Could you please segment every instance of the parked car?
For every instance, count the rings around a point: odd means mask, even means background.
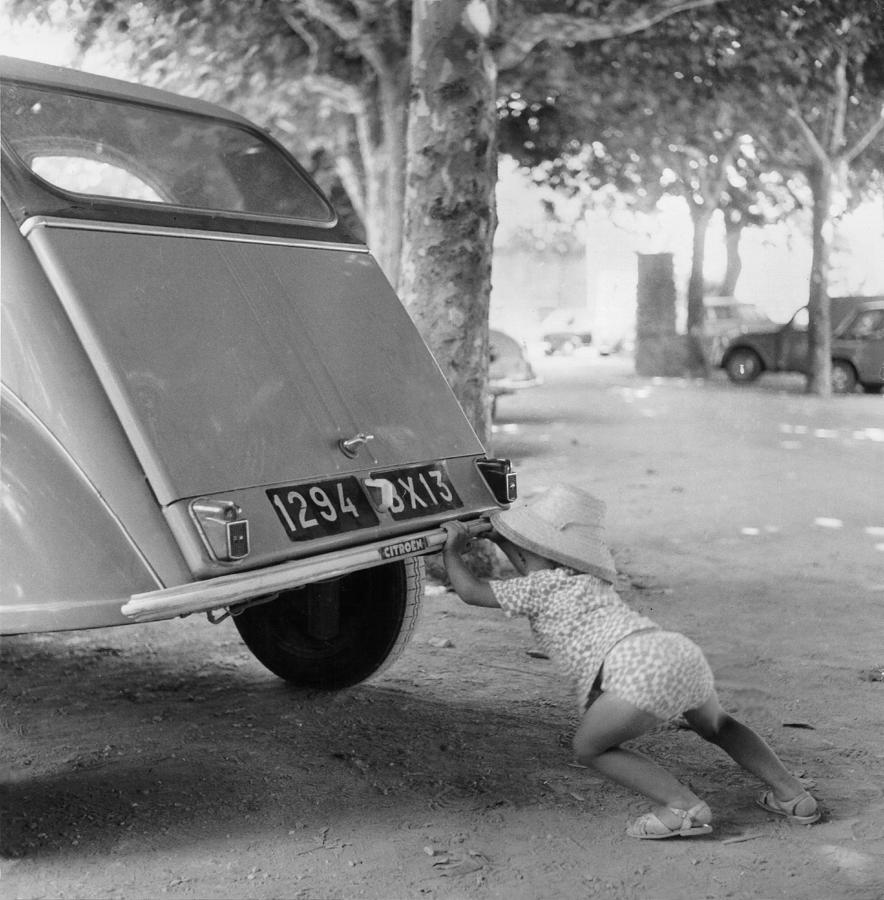
[[[526,355],[522,344],[502,331],[491,329],[489,333],[489,387],[492,397],[492,415],[496,414],[497,397],[538,385],[540,381]]]
[[[588,312],[580,309],[557,309],[547,315],[541,323],[541,330],[545,353],[549,355],[571,355],[577,350],[591,345],[593,340],[592,323]]]
[[[704,300],[704,321],[701,337],[708,360],[712,366],[719,366],[727,345],[736,337],[747,332],[767,328],[774,323],[756,304],[740,301],[733,297],[711,297]]]
[[[859,385],[867,392],[879,392],[884,383],[884,297],[835,298],[832,302],[832,320],[835,324],[832,340],[832,389],[837,393],[851,393]],[[726,349],[721,364],[733,382],[743,384],[752,382],[764,372],[808,372],[808,309],[802,306],[786,324],[744,334],[732,341]]]
[[[294,159],[262,129],[215,105],[72,70],[5,58],[0,61],[2,117],[2,460],[0,633],[7,634],[101,627],[205,613],[214,622],[229,614],[247,646],[270,671],[297,684],[336,688],[362,681],[398,654],[411,632],[422,595],[422,556],[442,547],[446,520],[462,520],[475,533],[487,528],[486,517],[515,498],[515,478],[507,460],[489,459],[413,324],[371,255],[342,228],[331,205]]]

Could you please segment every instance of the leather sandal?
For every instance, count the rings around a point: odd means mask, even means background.
[[[756,796],[756,803],[765,810],[774,814],[784,816],[789,821],[798,824],[811,824],[819,820],[821,815],[817,802],[809,792],[805,790],[789,801],[779,801],[772,790],[767,790]],[[812,802],[812,811],[801,816],[797,812],[798,806],[808,800]],[[805,810],[810,809],[810,804],[805,803]]]
[[[713,831],[711,824],[696,821],[698,817],[711,818],[711,811],[707,804],[702,801],[689,810],[685,810],[672,807],[666,807],[668,811],[680,818],[680,825],[674,828],[668,826],[653,812],[642,815],[627,827],[627,834],[631,837],[640,839],[655,840],[666,839],[674,837],[690,837],[709,834]]]

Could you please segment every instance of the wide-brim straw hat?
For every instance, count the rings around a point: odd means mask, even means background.
[[[508,509],[492,515],[491,522],[498,533],[515,544],[560,564],[614,583],[616,579],[616,567],[605,540],[604,518],[606,509],[606,503],[581,489],[570,485],[558,484],[541,494],[516,503]]]

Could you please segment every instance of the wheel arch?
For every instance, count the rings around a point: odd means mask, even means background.
[[[161,585],[156,573],[115,514],[77,464],[41,422],[8,390],[2,391],[2,478],[0,482],[0,632],[7,634],[87,628],[128,623],[119,608],[135,589],[151,590]]]

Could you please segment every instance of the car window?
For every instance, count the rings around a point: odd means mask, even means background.
[[[170,205],[204,211],[278,217],[327,224],[335,219],[332,209],[278,147],[258,132],[222,119],[139,103],[11,83],[3,85],[2,110],[4,140],[36,175],[66,192],[130,202]]]
[[[124,199],[162,202],[163,198],[148,184],[124,168],[110,163],[73,155],[35,155],[30,162],[32,170],[38,175],[53,184],[70,191],[87,194],[96,194]]]
[[[884,338],[884,309],[863,310],[840,332],[839,337],[848,339],[863,340],[880,339]]]

